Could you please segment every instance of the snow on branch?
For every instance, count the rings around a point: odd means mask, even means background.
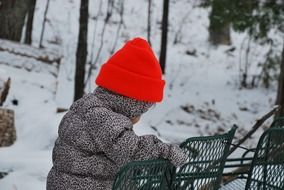
[[[14,67],[27,70],[27,71],[31,71],[47,73],[51,74],[56,77],[57,77],[59,69],[60,59],[61,61],[61,56],[59,53],[49,50],[36,48],[31,46],[14,42],[7,40],[0,39],[0,64]]]
[[[45,63],[49,63],[50,64],[55,63],[59,64],[60,63],[61,55],[54,51],[43,49],[36,48],[31,46],[15,42],[7,40],[1,39],[0,40],[0,52],[2,51],[9,52],[7,53],[18,55],[23,57],[32,58]]]
[[[259,127],[269,118],[275,114],[279,109],[280,107],[279,105],[275,105],[269,112],[264,115],[259,119],[257,119],[255,123],[252,127],[250,131],[241,139],[237,142],[237,144],[232,148],[230,150],[228,155],[232,154],[238,147],[254,134]]]

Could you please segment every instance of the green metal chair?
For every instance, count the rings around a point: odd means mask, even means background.
[[[275,128],[273,127],[279,128],[283,128],[284,126],[284,117],[282,116],[278,117],[276,117],[272,123],[270,127],[271,128]]]
[[[116,176],[113,186],[112,190],[165,190],[169,189],[171,177],[172,165],[169,161],[160,159],[158,160],[135,161],[127,164],[120,169]]]
[[[248,172],[239,173],[237,180],[231,182],[222,187],[222,190],[239,190],[243,189],[248,190],[284,190],[284,128],[274,127],[265,131],[260,138],[257,146],[255,150],[254,156],[250,165]],[[240,165],[236,167],[243,167]],[[243,188],[240,187],[243,186]]]
[[[179,146],[186,151],[188,155],[187,163],[181,167],[176,169],[173,178],[172,186],[172,190],[215,190],[219,188],[226,158],[228,154],[230,146],[236,130],[236,127],[233,127],[229,132],[221,135],[201,137],[194,137],[188,139]]]

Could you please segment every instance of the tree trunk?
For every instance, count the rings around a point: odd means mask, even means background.
[[[212,3],[212,10],[210,14],[209,37],[209,41],[214,45],[231,45],[230,28],[230,23],[224,18],[226,15],[226,6],[224,6],[224,3],[229,3],[225,0],[214,0]]]
[[[29,10],[29,5],[30,0],[1,0],[0,3],[0,38],[2,38],[7,39],[15,41],[19,41],[21,40],[22,30],[25,23],[25,18]]]
[[[75,81],[75,90],[74,101],[75,101],[83,96],[84,92],[84,86],[85,70],[87,55],[87,42],[88,22],[88,4],[89,4],[88,0],[81,0],[80,13],[79,34],[77,50],[76,55],[76,62]]]
[[[11,79],[9,77],[8,80],[5,82],[4,83],[2,90],[0,87],[0,107],[2,107],[8,95],[11,83]]]
[[[227,23],[222,26],[223,27],[218,28],[212,27],[210,23],[209,31],[210,37],[209,36],[209,41],[214,45],[229,45],[231,44],[230,29],[230,23]]]
[[[276,104],[281,106],[278,113],[277,112],[276,116],[284,116],[284,44],[283,46],[282,54],[281,67],[280,74],[279,78],[278,89],[276,101]]]
[[[163,75],[165,72],[166,61],[167,43],[167,39],[168,27],[168,23],[169,5],[169,0],[164,0],[163,5],[163,10],[162,27],[162,31],[161,44],[161,48],[160,57],[159,59]]]
[[[28,15],[26,28],[25,39],[25,43],[27,44],[31,44],[32,40],[32,35],[33,25],[34,9],[35,11],[36,0],[30,0]]]
[[[151,45],[151,17],[152,9],[151,11],[152,4],[152,0],[148,0],[148,11],[147,26],[147,40],[150,45]]]
[[[45,9],[44,14],[44,18],[42,24],[42,28],[40,38],[39,44],[39,48],[43,48],[43,39],[45,30],[45,26],[47,19],[47,15],[49,7],[49,1],[51,0],[47,0]]]

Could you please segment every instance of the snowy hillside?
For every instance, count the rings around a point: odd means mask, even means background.
[[[239,89],[239,73],[242,49],[242,42],[246,37],[246,33],[239,34],[232,31],[232,46],[213,47],[208,42],[209,9],[201,8],[193,1],[184,0],[178,1],[171,1],[169,36],[166,73],[165,78],[167,82],[165,94],[165,100],[143,116],[142,121],[135,126],[135,130],[139,135],[152,133],[167,142],[178,143],[189,137],[211,135],[227,131],[234,123],[239,126],[236,136],[240,137],[248,131],[255,121],[273,107],[276,96],[276,86],[266,89],[261,87],[253,89]],[[79,11],[80,1],[70,0],[51,0],[47,15],[48,21],[44,35],[44,47],[63,56],[62,57],[58,73],[58,77],[44,69],[29,70],[3,64],[4,56],[0,58],[0,79],[11,77],[11,88],[4,107],[15,110],[16,120],[17,140],[15,144],[10,147],[0,148],[0,171],[10,173],[0,180],[0,190],[44,190],[47,174],[52,165],[51,160],[53,144],[57,136],[58,125],[64,113],[56,113],[57,108],[69,108],[72,102],[73,95],[75,60],[77,42]],[[111,54],[112,49],[116,50],[122,46],[125,40],[138,36],[146,38],[147,14],[147,1],[121,1],[116,1],[114,10],[109,23],[106,26],[104,35],[102,33],[107,7],[107,1],[90,0],[89,37],[89,49],[88,60],[94,62],[103,41],[102,50],[96,64],[97,69],[93,72],[86,91],[91,92],[95,88],[94,81],[99,68],[108,58]],[[162,11],[162,1],[154,1],[152,20],[152,45],[157,55],[159,55],[160,43],[160,27]],[[33,45],[38,46],[46,0],[37,1],[34,24]],[[252,43],[251,69],[255,67],[263,59],[269,48]],[[259,130],[246,144],[247,148],[255,145],[262,130]],[[119,28],[120,16],[118,11],[122,2],[124,6],[123,24]],[[179,43],[173,44],[176,34],[180,37]],[[18,59],[7,55],[5,59],[12,61]],[[235,51],[227,51],[234,46]],[[117,31],[118,37],[116,42]]]

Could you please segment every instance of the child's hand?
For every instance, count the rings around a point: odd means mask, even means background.
[[[167,147],[168,147],[168,153],[167,157],[171,162],[174,166],[178,167],[183,165],[186,161],[187,157],[187,153],[186,155],[185,152],[176,145],[168,144],[164,143],[154,135],[145,135],[145,137],[146,137],[152,141],[156,144],[158,144],[160,143]]]
[[[169,156],[168,158],[174,166],[179,167],[186,163],[187,157],[187,156],[184,151],[177,146],[173,145],[170,145]]]

